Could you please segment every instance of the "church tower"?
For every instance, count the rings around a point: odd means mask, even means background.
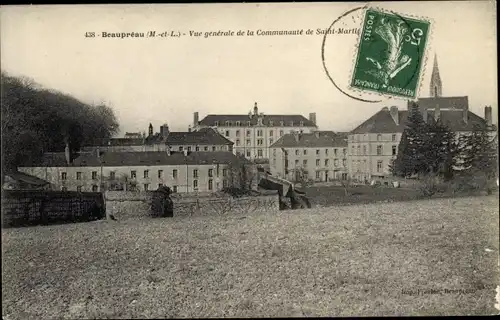
[[[433,67],[430,84],[430,97],[441,97],[442,95],[442,84],[439,72],[437,59],[437,55],[435,54]]]

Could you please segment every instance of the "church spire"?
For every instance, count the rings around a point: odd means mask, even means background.
[[[434,59],[433,71],[432,72],[430,86],[430,97],[438,97],[442,96],[442,84],[439,72],[437,58],[437,54],[435,54]]]

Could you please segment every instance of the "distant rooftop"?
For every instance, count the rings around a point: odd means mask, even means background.
[[[286,134],[269,147],[272,148],[289,148],[298,147],[309,148],[332,147],[347,147],[347,133],[344,132],[340,133],[336,133],[332,131],[317,131],[313,133],[296,133]]]

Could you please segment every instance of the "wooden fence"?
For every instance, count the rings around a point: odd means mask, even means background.
[[[92,192],[54,191],[38,190],[34,191],[30,190],[3,190],[2,195],[2,228],[57,223],[87,221],[96,220],[105,218],[105,202],[102,193]]]

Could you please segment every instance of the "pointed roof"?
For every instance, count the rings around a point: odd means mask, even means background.
[[[437,86],[437,95],[440,96],[442,95],[442,82],[440,76],[437,58],[437,54],[435,52],[433,68],[431,76],[430,87],[430,95],[431,97],[435,96],[435,89]]]

